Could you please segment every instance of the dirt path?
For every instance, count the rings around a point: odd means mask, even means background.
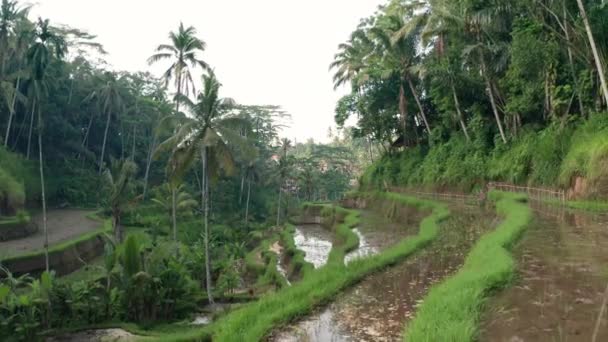
[[[77,237],[89,232],[99,229],[102,226],[100,222],[85,217],[93,212],[92,211],[71,209],[62,209],[60,210],[50,210],[47,215],[47,224],[49,235],[49,242],[51,246]],[[33,221],[38,225],[39,229],[37,233],[26,238],[10,241],[0,242],[0,259],[4,257],[16,255],[42,249],[44,242],[44,233],[42,227],[42,213],[33,217]]]

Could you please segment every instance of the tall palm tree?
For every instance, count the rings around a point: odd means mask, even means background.
[[[381,17],[379,19],[375,26],[370,30],[370,34],[375,38],[381,58],[382,67],[386,71],[384,76],[389,77],[393,75],[397,76],[400,80],[399,89],[399,110],[403,127],[404,140],[407,134],[408,106],[406,92],[406,87],[408,87],[413,96],[418,107],[420,116],[425,127],[430,136],[431,133],[430,126],[423,106],[417,91],[412,80],[411,68],[415,65],[417,57],[417,36],[413,34],[400,36],[395,34],[405,25],[405,20],[411,20],[412,14],[402,10],[397,13],[388,13]]]
[[[169,32],[170,44],[162,44],[157,47],[156,53],[149,58],[148,63],[153,64],[163,60],[171,60],[171,65],[165,72],[163,77],[167,83],[174,78],[177,91],[175,99],[175,104],[176,112],[179,112],[182,95],[189,95],[191,87],[194,92],[194,83],[190,67],[194,68],[200,67],[204,70],[209,70],[209,65],[198,57],[198,53],[202,53],[205,50],[206,44],[202,39],[196,37],[197,32],[193,26],[186,27],[181,22],[176,32]]]
[[[28,63],[30,67],[33,81],[38,84],[44,84],[47,80],[46,73],[53,56],[60,60],[66,53],[65,43],[62,37],[55,33],[49,23],[49,20],[43,20],[39,18],[36,24],[34,35],[35,40],[28,50],[27,57]],[[35,92],[38,116],[38,138],[39,166],[43,215],[43,228],[45,237],[44,242],[46,271],[49,272],[48,234],[46,209],[45,186],[43,162],[42,136],[43,130],[42,112],[44,92],[39,91]],[[36,87],[40,89],[43,87]]]
[[[101,152],[99,162],[99,173],[101,174],[104,168],[104,163],[108,134],[110,125],[113,114],[116,115],[124,110],[125,106],[124,104],[123,93],[125,90],[125,86],[122,79],[117,77],[114,73],[107,72],[103,75],[102,86],[91,93],[85,100],[96,99],[101,111],[106,114],[106,122]]]
[[[277,227],[280,225],[281,219],[281,207],[282,201],[283,187],[288,176],[291,170],[292,160],[287,153],[291,146],[291,142],[288,138],[281,139],[281,154],[280,158],[278,162],[278,166],[277,170],[279,181],[279,193],[277,209],[277,219],[276,223]]]
[[[183,211],[195,208],[197,203],[187,191],[183,184],[175,185],[170,181],[161,188],[159,194],[151,200],[157,204],[171,216],[174,242],[177,242],[177,210]]]
[[[219,98],[219,90],[221,85],[212,72],[208,75],[203,75],[203,91],[198,94],[196,102],[190,101],[186,96],[182,96],[181,100],[195,116],[185,120],[185,122],[175,134],[160,145],[157,152],[169,150],[171,154],[168,167],[170,174],[180,177],[186,173],[193,165],[197,157],[200,159],[202,172],[201,201],[203,215],[205,258],[206,289],[209,302],[213,304],[209,241],[209,216],[210,200],[209,196],[210,180],[224,174],[232,174],[235,168],[230,145],[237,146],[242,152],[252,149],[241,135],[242,127],[248,126],[248,121],[239,116],[235,115],[228,110],[235,106],[233,99]]]
[[[128,160],[116,160],[112,159],[110,166],[104,173],[105,180],[108,191],[107,203],[110,209],[112,217],[112,223],[115,241],[120,244],[123,240],[123,232],[120,220],[126,205],[131,201],[130,194],[130,184],[137,168],[133,162]]]
[[[27,19],[29,13],[30,7],[19,7],[17,1],[3,0],[0,6],[0,90],[6,99],[6,103],[9,107],[9,113],[8,122],[4,139],[4,146],[7,147],[12,126],[12,122],[15,115],[15,108],[17,100],[23,98],[20,93],[20,85],[25,72],[23,62],[26,53],[32,38],[32,34],[31,25]]]
[[[595,41],[592,29],[589,22],[585,7],[582,0],[577,0],[578,5],[581,17],[583,21],[590,45],[591,47],[594,60],[598,73],[602,90],[607,107],[608,105],[608,84],[606,80],[606,76],[604,72],[604,67],[600,56],[598,52],[597,46]]]

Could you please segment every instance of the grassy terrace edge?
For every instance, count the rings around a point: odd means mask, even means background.
[[[342,290],[354,284],[373,272],[388,266],[396,264],[420,249],[426,246],[436,238],[439,230],[439,223],[448,217],[450,213],[446,205],[436,202],[394,193],[363,193],[357,195],[378,199],[391,200],[404,205],[413,206],[423,210],[432,210],[431,214],[421,221],[419,233],[415,236],[406,238],[396,245],[373,257],[357,260],[345,266],[343,262],[343,256],[356,247],[344,228],[349,229],[359,223],[357,211],[336,207],[337,213],[344,214],[343,221],[335,227],[337,235],[342,235],[341,248],[331,250],[333,255],[327,265],[309,274],[301,281],[276,293],[263,297],[258,301],[247,305],[223,317],[211,326],[194,331],[177,334],[165,335],[159,338],[166,341],[258,341],[264,338],[272,329],[288,323],[308,313],[314,308],[325,303]]]
[[[49,246],[49,254],[62,252],[77,245],[82,242],[95,239],[106,234],[111,234],[113,230],[110,219],[104,219],[100,217],[98,211],[87,215],[87,218],[100,222],[101,227],[97,229],[65,241],[55,244]],[[17,260],[23,259],[43,256],[45,252],[44,249],[37,249],[37,250],[8,256],[4,258],[0,257],[0,263],[13,262]]]
[[[491,291],[506,286],[513,278],[515,267],[515,262],[511,255],[510,250],[513,245],[521,236],[527,228],[532,218],[532,212],[527,203],[527,198],[520,194],[494,191],[490,193],[490,198],[495,201],[498,214],[503,216],[504,220],[494,231],[485,234],[475,245],[467,257],[463,266],[455,275],[431,289],[425,298],[414,319],[409,325],[404,335],[404,340],[411,341],[452,341],[457,342],[474,340],[478,332],[478,324],[484,301]]]

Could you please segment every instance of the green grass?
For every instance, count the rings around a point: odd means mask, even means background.
[[[345,266],[343,262],[332,262],[310,274],[301,281],[274,294],[270,294],[223,317],[211,326],[195,331],[173,334],[160,337],[161,341],[207,341],[212,334],[214,341],[258,341],[263,339],[271,330],[309,313],[316,307],[329,301],[342,290],[354,284],[373,272],[397,263],[429,244],[437,236],[440,222],[449,216],[449,210],[444,205],[399,194],[383,193],[370,193],[365,196],[381,199],[388,199],[404,205],[413,206],[424,210],[431,209],[432,213],[421,222],[418,235],[405,239],[396,245],[373,257],[357,260]],[[350,227],[358,222],[358,215],[347,215],[339,225]],[[341,254],[348,249],[348,237],[345,238]],[[342,213],[342,209],[336,209]]]
[[[489,197],[496,202],[497,213],[504,218],[503,222],[493,231],[484,235],[476,244],[467,257],[463,266],[458,273],[442,283],[432,288],[425,298],[414,319],[408,326],[403,339],[409,341],[451,341],[456,342],[473,340],[477,337],[479,319],[483,308],[484,300],[490,295],[493,290],[506,286],[512,279],[515,268],[515,262],[510,253],[511,246],[516,242],[526,229],[532,218],[532,212],[526,203],[526,198],[522,195],[509,193],[491,192]]]

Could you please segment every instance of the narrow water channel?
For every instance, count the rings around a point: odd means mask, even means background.
[[[439,239],[423,251],[398,265],[369,277],[357,285],[343,293],[331,304],[292,326],[274,334],[269,340],[283,342],[326,341],[400,341],[405,324],[413,317],[415,310],[430,287],[452,273],[460,267],[467,252],[480,235],[487,229],[496,225],[493,215],[489,215],[477,208],[469,209],[463,208],[453,209],[453,216],[442,224]],[[417,233],[419,221],[423,218],[414,214],[407,226],[401,224],[399,230],[385,229],[399,224],[380,220],[376,214],[364,211],[363,218],[359,231],[365,238],[369,246],[373,246],[380,250],[395,243],[407,235]]]
[[[535,207],[536,218],[524,237],[514,250],[514,255],[518,263],[518,272],[515,284],[489,301],[480,337],[480,341],[569,341],[591,341],[608,277],[608,216],[581,212],[567,211]],[[608,341],[608,323],[605,315],[596,341]]]

